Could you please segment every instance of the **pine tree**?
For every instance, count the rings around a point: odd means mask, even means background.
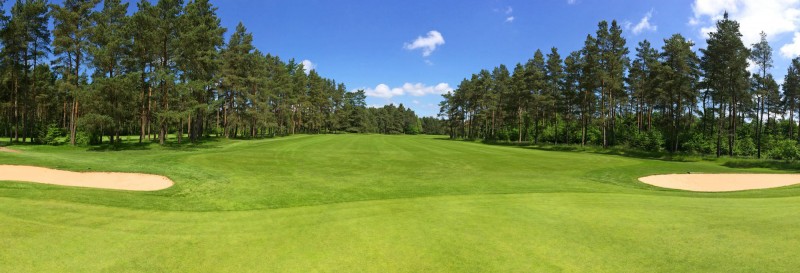
[[[127,43],[128,49],[127,48],[128,55],[123,59],[128,76],[137,78],[135,86],[139,89],[138,104],[139,143],[142,143],[146,136],[149,140],[151,136],[150,131],[152,116],[151,112],[152,108],[152,90],[150,82],[151,73],[154,67],[155,53],[155,30],[157,22],[155,16],[155,10],[148,0],[141,0],[137,5],[137,10],[127,22],[125,28],[126,38],[131,42]]]
[[[749,74],[747,70],[747,60],[749,56],[749,50],[742,44],[739,23],[728,18],[729,14],[725,13],[723,19],[717,22],[715,31],[710,33],[707,41],[708,47],[703,52],[702,67],[705,72],[706,82],[709,88],[714,90],[714,99],[720,104],[719,113],[720,118],[717,145],[717,155],[721,155],[721,136],[726,107],[728,120],[726,129],[728,137],[728,154],[732,157],[736,139],[737,127],[739,121],[740,106],[748,104],[749,97],[747,93],[749,82]]]
[[[527,88],[526,79],[526,69],[519,63],[517,63],[514,69],[511,79],[511,88],[512,96],[511,103],[512,107],[510,107],[515,114],[517,126],[516,127],[518,134],[518,143],[522,142],[524,132],[526,131],[523,125],[524,121],[524,115],[527,111],[531,95]]]
[[[794,139],[794,114],[799,104],[798,103],[800,99],[800,57],[795,57],[791,62],[787,70],[782,87],[784,96],[782,103],[784,107],[783,112],[789,112],[789,138]]]
[[[691,116],[698,96],[696,85],[699,78],[699,74],[698,65],[699,59],[691,48],[694,44],[679,34],[675,34],[670,38],[665,40],[661,56],[663,63],[662,69],[660,69],[664,93],[661,100],[662,108],[668,110],[668,115],[670,131],[669,142],[669,150],[674,153],[678,151],[681,131],[686,127],[687,120],[684,115]]]
[[[554,143],[558,145],[559,133],[559,113],[562,113],[561,117],[566,117],[565,111],[566,107],[566,97],[563,96],[564,92],[562,91],[564,83],[564,68],[562,65],[562,60],[557,50],[557,48],[553,47],[547,57],[546,65],[547,77],[547,88],[550,99],[550,112],[552,116],[552,125],[555,130],[555,134],[553,138]]]
[[[159,0],[154,9],[154,13],[157,24],[155,30],[154,40],[158,62],[156,62],[153,81],[157,83],[159,92],[156,94],[157,104],[157,108],[156,117],[158,118],[159,134],[158,138],[161,145],[165,143],[170,126],[178,117],[180,113],[171,108],[170,103],[177,99],[172,96],[178,96],[175,84],[178,72],[175,66],[176,51],[179,46],[178,40],[180,28],[180,17],[182,13],[183,0]]]
[[[625,72],[629,65],[629,60],[627,56],[629,51],[626,45],[626,40],[622,36],[622,28],[614,19],[608,31],[607,49],[604,53],[604,61],[607,80],[606,86],[608,95],[608,115],[610,119],[606,126],[610,129],[610,145],[616,145],[617,112],[618,107],[626,102],[627,95],[624,88],[624,78]]]
[[[757,107],[756,111],[758,116],[756,129],[757,131],[757,158],[761,158],[761,153],[762,143],[761,139],[764,107],[765,102],[764,99],[768,91],[768,82],[767,71],[773,66],[772,55],[772,49],[769,44],[766,37],[766,33],[762,32],[760,34],[760,41],[752,45],[750,60],[754,62],[759,69],[760,75],[757,79],[755,84],[756,86]]]
[[[595,90],[601,86],[600,82],[603,77],[602,69],[599,65],[600,51],[597,45],[597,39],[588,34],[581,52],[581,77],[579,80],[579,84],[581,91],[579,101],[581,116],[581,145],[587,145],[587,128],[591,122],[591,118],[594,112],[596,99]]]
[[[70,140],[71,145],[76,145],[77,119],[79,118],[80,98],[83,94],[85,78],[82,79],[81,69],[86,66],[87,55],[90,46],[89,39],[91,32],[92,17],[93,11],[99,0],[65,0],[61,6],[57,5],[51,6],[54,21],[53,38],[53,51],[56,57],[54,62],[60,64],[57,68],[62,75],[62,81],[59,88],[71,99],[69,124]]]
[[[119,141],[123,123],[131,117],[130,109],[135,107],[132,103],[135,97],[125,77],[123,61],[125,57],[129,55],[128,49],[130,48],[125,29],[128,19],[127,13],[128,3],[123,4],[120,0],[105,0],[101,11],[93,14],[94,27],[92,29],[90,37],[91,46],[89,51],[92,62],[91,64],[94,70],[93,83],[97,92],[94,96],[94,102],[102,105],[97,110],[98,114],[109,118],[114,123],[108,125],[113,128],[110,137],[110,142]]]
[[[564,66],[565,76],[563,81],[564,85],[562,90],[563,94],[561,97],[563,98],[565,105],[565,116],[567,120],[567,125],[572,124],[573,122],[578,120],[576,113],[578,117],[582,118],[579,96],[580,92],[580,83],[582,67],[581,60],[581,53],[578,51],[573,51],[564,59]],[[570,136],[572,134],[567,126],[564,136],[564,143],[570,144],[574,140]],[[579,122],[583,124],[582,119]]]
[[[182,81],[188,90],[189,96],[186,100],[188,114],[186,118],[189,130],[189,137],[191,141],[197,141],[202,134],[209,107],[212,99],[210,95],[213,89],[220,63],[219,51],[224,43],[223,35],[227,29],[221,27],[221,21],[216,14],[217,8],[212,6],[208,0],[193,0],[186,5],[180,20],[179,47],[177,61],[181,73]]]
[[[246,118],[245,108],[248,98],[246,93],[247,81],[249,76],[248,63],[253,61],[250,55],[254,49],[252,45],[252,34],[248,33],[241,21],[237,26],[235,31],[231,36],[228,43],[222,53],[223,64],[221,74],[221,87],[224,91],[223,99],[225,100],[223,108],[223,135],[226,137],[236,137],[238,128]]]
[[[542,52],[537,49],[533,58],[528,61],[525,66],[526,78],[525,76],[526,84],[525,89],[530,95],[529,99],[530,99],[529,115],[533,120],[534,124],[533,133],[534,143],[538,143],[540,132],[539,122],[543,119],[543,110],[545,105],[547,105],[549,100],[546,91],[546,72],[544,56]]]

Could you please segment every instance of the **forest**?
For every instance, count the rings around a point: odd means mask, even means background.
[[[737,22],[725,16],[708,36],[706,48],[695,50],[695,43],[680,34],[673,34],[658,49],[645,39],[630,50],[619,23],[600,21],[596,33],[587,35],[582,48],[562,56],[555,47],[545,52],[537,49],[532,58],[511,68],[504,65],[482,70],[464,79],[454,91],[443,96],[438,117],[418,117],[412,109],[402,106],[367,107],[365,91],[348,91],[344,84],[324,77],[293,59],[284,60],[253,47],[253,37],[241,22],[227,39],[215,7],[207,0],[179,0],[139,1],[131,14],[129,4],[118,0],[68,0],[56,5],[44,0],[17,0],[0,15],[0,134],[11,142],[56,143],[64,139],[71,145],[120,143],[122,136],[138,136],[138,142],[195,142],[205,137],[258,138],[310,133],[446,134],[455,139],[559,145],[586,145],[721,156],[766,157],[781,159],[800,158],[800,129],[794,116],[800,106],[800,58],[793,60],[781,85],[772,77],[772,50],[764,33],[759,43],[744,45]]]
[[[121,141],[121,136],[138,136],[138,142],[151,141],[164,144],[171,134],[175,142],[195,141],[208,136],[251,138],[279,136],[300,133],[328,133],[349,132],[358,133],[415,134],[423,132],[423,123],[412,110],[401,105],[388,105],[380,108],[366,107],[364,91],[348,92],[344,84],[322,76],[292,59],[287,61],[254,48],[252,35],[241,22],[227,40],[215,7],[207,0],[160,0],[153,4],[146,0],[136,2],[136,11],[129,15],[129,4],[116,0],[65,0],[60,6],[44,0],[17,0],[0,18],[0,41],[2,45],[0,65],[0,136],[7,136],[10,142],[55,143],[65,137],[70,144],[96,144],[105,140],[113,144]],[[425,125],[440,126],[436,119],[427,118]]]
[[[557,145],[561,144],[632,148],[641,150],[675,152],[720,156],[765,157],[784,159],[797,159],[800,133],[795,114],[799,110],[798,95],[800,91],[800,58],[793,59],[781,86],[770,73],[773,66],[772,49],[762,31],[760,42],[748,46],[743,44],[738,22],[730,19],[726,13],[706,39],[707,47],[694,51],[694,42],[676,33],[665,40],[660,50],[644,39],[630,52],[621,27],[616,21],[599,23],[596,33],[587,35],[583,47],[562,57],[556,47],[545,53],[537,49],[532,58],[511,68],[504,65],[482,70],[463,80],[455,91],[444,95],[439,115],[447,118],[446,130],[451,138],[479,139],[493,141]]]

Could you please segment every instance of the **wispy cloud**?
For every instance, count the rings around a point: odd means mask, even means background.
[[[508,23],[512,23],[514,21],[515,17],[514,16],[510,16],[506,18],[505,22]]]
[[[657,26],[650,23],[651,17],[652,19],[653,10],[647,12],[643,18],[632,28],[632,33],[636,35],[640,34],[644,31],[657,31]]]
[[[404,44],[404,48],[408,50],[412,50],[421,49],[424,57],[430,56],[434,52],[438,46],[445,44],[445,41],[441,33],[435,30],[430,30],[425,37],[419,35],[413,42]]]

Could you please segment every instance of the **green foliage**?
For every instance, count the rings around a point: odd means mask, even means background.
[[[757,147],[751,138],[743,138],[738,140],[735,144],[734,151],[735,156],[749,157],[754,157],[757,151]]]
[[[40,143],[50,145],[54,145],[58,144],[60,139],[65,135],[61,128],[54,124],[50,124],[45,130],[41,130],[40,134],[37,139]]]
[[[91,133],[83,131],[78,131],[76,134],[75,141],[75,145],[80,146],[86,146],[97,142],[96,137],[91,134]]]
[[[111,132],[113,125],[113,119],[109,116],[91,113],[83,116],[78,119],[78,126],[82,130],[78,131],[83,133],[88,140],[85,144],[83,141],[76,140],[76,144],[80,145],[89,144],[100,144],[104,135]]]
[[[683,147],[687,152],[700,154],[707,155],[715,153],[715,144],[712,140],[705,138],[701,133],[694,133],[690,139],[683,144]]]
[[[629,144],[631,148],[644,150],[646,151],[657,152],[662,150],[664,146],[665,141],[663,135],[659,131],[655,130],[643,132],[636,132],[634,136],[631,140]]]
[[[769,158],[780,160],[793,161],[800,158],[800,150],[795,140],[779,140],[771,144],[772,148],[769,153]]]

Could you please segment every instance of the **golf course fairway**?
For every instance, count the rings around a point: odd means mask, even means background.
[[[714,161],[681,162],[579,152],[561,152],[448,140],[441,136],[325,135],[302,135],[262,140],[209,140],[200,144],[179,146],[126,143],[119,147],[13,146],[15,153],[0,153],[0,164],[27,165],[70,171],[143,173],[166,176],[176,184],[163,190],[142,192],[74,187],[7,181],[0,182],[0,272],[796,272],[800,265],[800,186],[720,193],[707,193],[665,189],[639,182],[637,178],[657,174],[684,173],[787,173],[777,170],[754,168],[733,168]]]

